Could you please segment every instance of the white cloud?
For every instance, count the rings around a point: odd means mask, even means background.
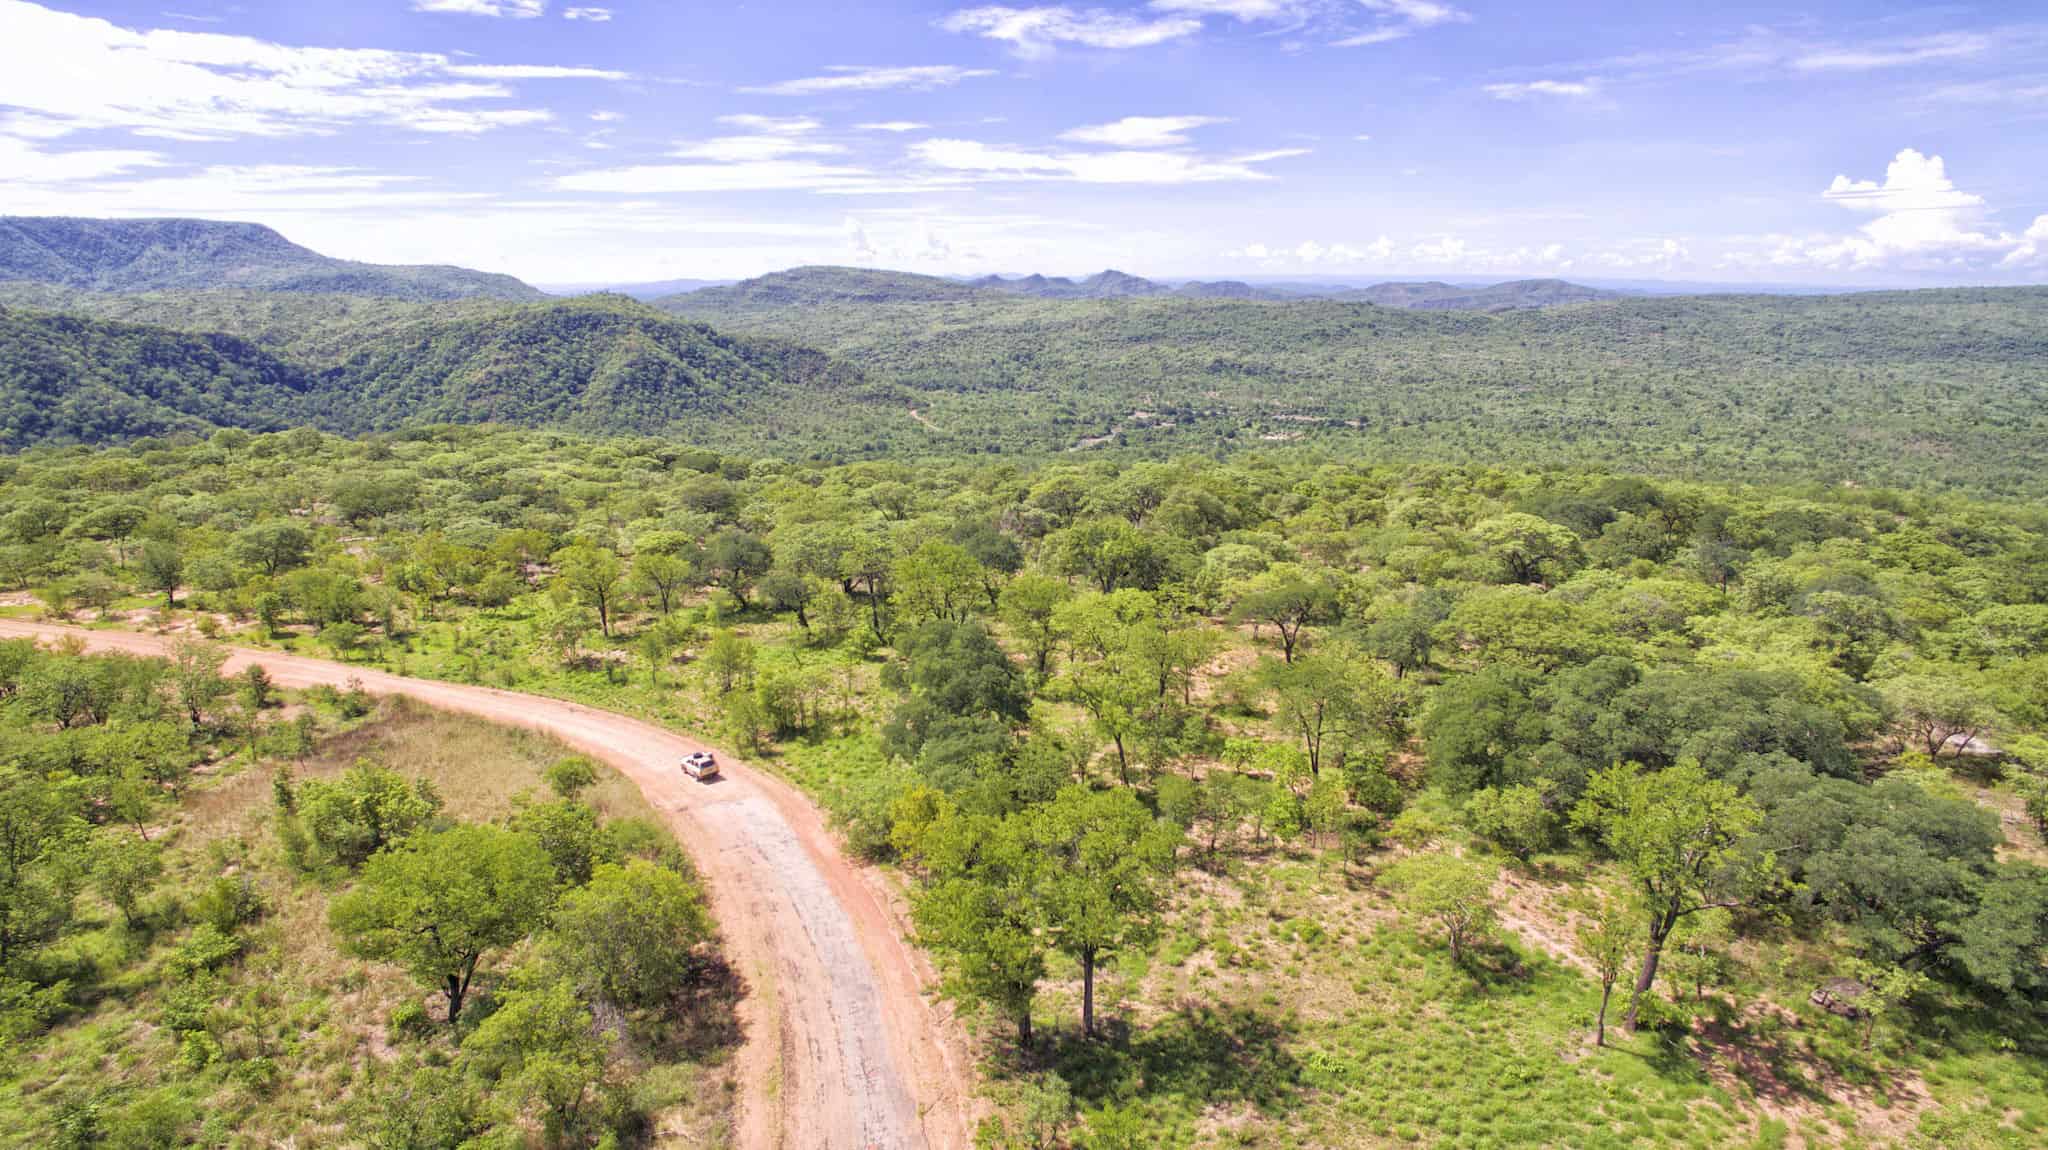
[[[1386,43],[1405,38],[1419,30],[1455,23],[1469,23],[1473,18],[1461,9],[1438,0],[1358,0],[1363,6],[1381,15],[1381,22],[1373,27],[1337,40],[1335,47],[1360,47]]]
[[[433,13],[447,13],[527,19],[543,16],[546,7],[545,0],[414,0],[414,11]]]
[[[1590,77],[1580,81],[1539,80],[1527,82],[1485,84],[1483,91],[1497,99],[1508,101],[1520,101],[1533,98],[1552,97],[1572,99],[1591,97],[1598,94],[1599,84],[1597,79]]]
[[[1484,247],[1454,233],[1437,233],[1401,242],[1383,234],[1368,242],[1306,240],[1293,245],[1255,243],[1224,253],[1225,258],[1255,262],[1266,270],[1281,272],[1308,269],[1351,269],[1376,271],[1381,274],[1426,271],[1442,274],[1473,274],[1500,276],[1561,273],[1575,265],[1563,244],[1526,245],[1499,249]]]
[[[1390,15],[1416,27],[1430,27],[1448,23],[1463,23],[1471,21],[1471,16],[1453,5],[1432,0],[1359,0],[1365,7]]]
[[[1245,22],[1299,18],[1304,8],[1298,0],[1152,0],[1150,7],[1157,11],[1198,15],[1216,15],[1229,16]]]
[[[2040,215],[2020,237],[2020,243],[2001,262],[2007,265],[2016,265],[2035,262],[2048,255],[2048,215]]]
[[[862,167],[818,158],[843,155],[848,149],[840,144],[812,138],[824,125],[808,116],[777,117],[752,114],[720,116],[719,123],[745,130],[738,134],[680,143],[669,155],[689,163],[658,163],[570,173],[556,178],[553,185],[562,190],[627,194],[685,194],[755,191],[801,191],[834,195],[869,195],[896,192],[949,191],[961,186],[958,178],[906,179]]]
[[[1846,71],[1856,72],[1905,67],[1981,56],[1993,47],[1992,37],[1968,33],[1951,33],[1872,45],[1815,49],[1794,59],[1791,64],[1796,70],[1808,72]]]
[[[994,71],[949,65],[899,67],[840,66],[826,67],[827,75],[791,80],[768,85],[742,88],[742,92],[761,94],[801,96],[840,92],[857,92],[902,89],[922,91],[953,86],[965,79],[993,75]]]
[[[853,191],[877,183],[872,173],[862,169],[804,160],[769,160],[668,165],[641,165],[568,174],[557,178],[553,185],[560,190],[644,195],[766,191]]]
[[[1855,234],[1805,246],[1803,256],[1808,262],[1831,267],[1869,268],[1907,258],[2009,248],[2016,242],[2012,236],[1994,236],[1972,229],[1967,216],[1985,203],[1981,196],[1962,191],[1949,179],[1944,160],[1909,148],[1900,151],[1888,165],[1884,181],[1856,180],[1838,174],[1823,194],[1823,199],[1857,212],[1876,216]]]
[[[545,65],[450,65],[443,70],[449,74],[473,78],[511,80],[568,79],[627,80],[632,74],[621,71],[580,67]]]
[[[1194,35],[1203,27],[1200,18],[1169,15],[1152,20],[1101,9],[1078,10],[1064,6],[1024,8],[989,6],[957,11],[939,22],[946,31],[972,34],[1010,44],[1018,54],[1030,57],[1044,56],[1062,44],[1104,49],[1129,49],[1154,46]]]
[[[381,123],[430,132],[476,132],[549,120],[547,111],[529,109],[476,109],[478,102],[508,100],[515,94],[502,80],[557,73],[553,70],[454,64],[444,55],[367,49],[293,47],[238,35],[162,30],[139,31],[17,0],[0,0],[0,106],[16,109],[2,130],[43,139],[83,130],[123,129],[160,138],[195,140],[328,134],[350,124]],[[494,82],[451,82],[450,77]]]
[[[1165,117],[1133,116],[1105,124],[1077,128],[1061,134],[1063,140],[1125,148],[1160,148],[1184,146],[1191,142],[1185,133],[1198,128],[1228,122],[1226,119],[1206,116],[1185,116]]]
[[[1362,143],[1370,142],[1373,138],[1370,134],[1358,134],[1353,137],[1354,141]]]
[[[900,134],[924,130],[928,128],[928,124],[912,121],[884,121],[856,124],[856,130],[867,132],[876,132]]]
[[[588,118],[594,122],[603,123],[612,123],[625,119],[625,114],[610,110],[598,110],[590,113]]]
[[[718,122],[757,133],[781,136],[799,136],[814,132],[823,126],[820,121],[807,116],[778,117],[749,114],[734,114],[719,117]]]
[[[1987,208],[1983,196],[1959,188],[1949,176],[1944,159],[1907,148],[1895,154],[1881,181],[1838,175],[1821,194],[1822,200],[1870,219],[1852,233],[1775,234],[1731,237],[1719,265],[1744,270],[1869,272],[1982,270],[1991,266],[2015,267],[2035,261],[2048,241],[2048,217],[2038,218],[2022,235],[1996,229],[1984,218]]]
[[[9,195],[8,210],[22,213],[106,216],[184,216],[243,219],[286,212],[314,219],[326,213],[394,211],[407,208],[461,211],[469,202],[489,197],[417,187],[417,179],[354,168],[293,165],[222,165],[181,174],[76,185],[48,185]]]
[[[1196,156],[1176,152],[1134,151],[1049,153],[991,145],[977,141],[952,139],[922,141],[912,147],[912,156],[934,168],[1000,180],[1059,180],[1100,184],[1152,184],[1167,185],[1238,181],[1262,181],[1274,178],[1255,165],[1306,153],[1302,150],[1292,149],[1234,158]]]
[[[86,150],[51,152],[40,149],[25,139],[0,136],[0,182],[31,184],[67,183],[100,179],[129,173],[137,169],[164,165],[168,161],[160,153],[137,150]]]
[[[573,21],[582,21],[600,23],[610,21],[613,17],[613,10],[603,7],[570,7],[564,11],[563,15],[565,19]]]
[[[827,143],[801,140],[788,135],[766,134],[720,137],[685,144],[670,153],[677,158],[703,160],[721,163],[743,163],[776,160],[799,155],[828,155],[844,153],[844,147]]]
[[[1340,39],[1333,44],[1337,47],[1360,47],[1387,43],[1406,38],[1412,33],[1410,28],[1399,25],[1386,25]]]

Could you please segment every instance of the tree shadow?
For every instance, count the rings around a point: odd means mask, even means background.
[[[744,1038],[737,1007],[749,991],[743,976],[721,956],[700,957],[686,986],[664,1008],[655,1012],[645,1025],[636,1028],[638,1038],[667,1059],[701,1062],[737,1048]]]
[[[1299,1065],[1285,1047],[1292,1028],[1244,1007],[1187,1006],[1140,1031],[1119,1020],[1106,1025],[1103,1039],[1089,1040],[1068,1032],[1051,1041],[1050,1064],[1068,1084],[1077,1100],[1092,1105],[1117,1103],[1149,1095],[1173,1095],[1199,1100],[1203,1106],[1246,1102],[1266,1112],[1285,1108],[1298,1092]]]

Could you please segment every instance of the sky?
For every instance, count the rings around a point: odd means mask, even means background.
[[[736,278],[808,263],[871,265],[938,274],[1126,272],[1163,278],[1548,277],[1861,286],[2048,282],[2048,1],[2002,0],[1969,4],[1635,0],[1150,0],[1064,4],[826,0],[300,0],[272,3],[0,1],[0,215],[196,216],[261,222],[326,254],[379,262],[460,264],[552,284]]]

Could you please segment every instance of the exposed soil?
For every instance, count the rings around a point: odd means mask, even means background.
[[[430,705],[544,732],[610,764],[635,783],[697,861],[730,959],[748,988],[740,1009],[745,1035],[737,1066],[742,1095],[734,1142],[747,1150],[834,1150],[963,1149],[971,1143],[971,1063],[959,1031],[926,995],[931,969],[904,939],[900,912],[886,883],[845,859],[819,812],[788,784],[718,751],[725,774],[719,781],[701,785],[680,774],[680,759],[707,746],[643,722],[582,705],[493,689],[422,680],[306,657],[236,648],[225,672],[260,663],[281,687],[346,686],[354,680],[371,693],[408,696]],[[0,620],[0,636],[55,641],[75,636],[93,650],[160,656],[169,646],[161,637]]]

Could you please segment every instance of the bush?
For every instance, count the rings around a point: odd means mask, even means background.
[[[544,780],[555,794],[564,799],[572,799],[596,783],[598,777],[595,765],[589,758],[578,755],[562,759],[546,768],[543,774]]]
[[[393,1010],[388,1021],[387,1030],[393,1035],[415,1040],[428,1038],[434,1034],[437,1028],[424,1005],[415,1001],[401,1004]]]
[[[193,917],[224,935],[232,934],[239,926],[258,920],[264,914],[265,906],[252,881],[245,875],[217,877],[193,902],[191,912]]]
[[[213,922],[202,922],[172,954],[167,965],[173,975],[187,978],[216,969],[238,956],[243,948],[240,939],[230,933],[222,931]]]
[[[1465,820],[1473,831],[1522,860],[1554,843],[1558,827],[1558,815],[1549,807],[1549,796],[1552,786],[1547,779],[1535,785],[1518,785],[1501,788],[1484,788],[1473,793],[1465,805]]]

